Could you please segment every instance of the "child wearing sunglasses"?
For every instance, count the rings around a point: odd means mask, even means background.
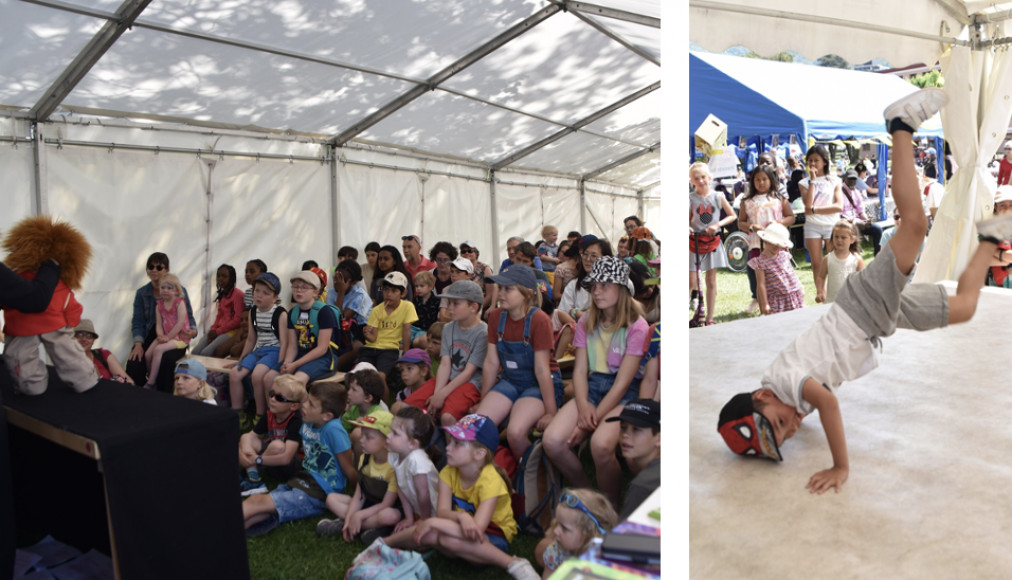
[[[286,481],[298,471],[301,460],[298,452],[302,441],[300,431],[302,426],[301,403],[306,398],[306,387],[292,375],[280,375],[274,381],[267,393],[267,413],[260,417],[253,430],[242,435],[239,444],[239,465],[246,473],[240,484],[241,496],[264,493],[268,491],[261,477],[262,469],[273,478]]]
[[[577,557],[586,551],[592,539],[602,537],[616,525],[618,517],[611,504],[603,494],[589,489],[578,489],[566,488],[562,493],[555,511],[555,516],[545,536],[535,548],[535,559],[544,567],[542,578],[547,578],[566,560]]]

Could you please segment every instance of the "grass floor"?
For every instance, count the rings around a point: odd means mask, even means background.
[[[715,324],[745,318],[760,316],[758,310],[753,314],[748,314],[744,312],[752,300],[746,273],[736,273],[726,269],[720,269],[717,273],[717,306],[714,318]],[[815,298],[816,294],[813,274],[804,248],[793,248],[792,253],[797,266],[795,270],[804,288],[805,306],[816,306]],[[873,258],[873,248],[870,241],[865,241],[862,248],[866,267]],[[690,272],[689,276],[694,276],[694,272]]]

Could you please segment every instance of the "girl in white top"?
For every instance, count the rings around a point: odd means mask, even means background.
[[[388,461],[394,468],[397,480],[399,498],[403,509],[404,517],[395,527],[395,533],[412,526],[418,521],[424,520],[436,514],[438,491],[438,471],[426,450],[433,448],[429,445],[435,429],[432,418],[419,408],[406,404],[396,414],[393,420],[390,434],[387,438]]]
[[[806,248],[811,260],[813,273],[818,272],[823,260],[824,240],[830,240],[833,227],[840,218],[843,206],[841,181],[829,174],[831,167],[828,152],[824,146],[818,144],[811,147],[806,154],[806,161],[809,171],[809,177],[798,183],[805,209],[804,235]]]
[[[837,293],[849,275],[863,269],[865,265],[861,253],[860,243],[856,226],[845,218],[837,222],[832,231],[832,249],[822,262],[820,268],[815,274],[815,280],[817,292],[816,302],[824,302],[831,303],[835,301]]]

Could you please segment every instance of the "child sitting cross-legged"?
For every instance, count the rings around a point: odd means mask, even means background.
[[[325,506],[339,517],[332,519],[323,519],[318,522],[316,529],[318,535],[342,535],[345,541],[350,541],[361,533],[361,541],[368,545],[376,539],[393,531],[394,525],[401,520],[401,512],[398,504],[398,485],[393,465],[388,461],[387,438],[390,434],[393,417],[389,412],[379,409],[352,424],[362,429],[361,442],[364,453],[358,464],[358,479],[354,494],[350,497],[340,492],[328,493]]]
[[[433,438],[435,427],[432,417],[417,407],[405,405],[394,416],[390,435],[386,438],[389,452],[388,460],[393,466],[397,477],[398,493],[404,515],[403,519],[395,525],[394,532],[398,532],[437,514],[438,472],[433,462],[438,456],[438,451],[429,443]]]
[[[447,432],[446,465],[440,473],[436,515],[379,541],[395,548],[420,551],[433,548],[450,557],[463,559],[473,563],[494,565],[504,569],[514,578],[535,580],[540,578],[528,560],[511,556],[508,552],[510,544],[518,529],[511,509],[509,477],[493,461],[493,454],[499,440],[498,429],[488,417],[472,414],[464,417],[455,425],[442,428]]]
[[[344,492],[348,483],[357,484],[357,476],[349,438],[338,417],[346,407],[347,395],[344,385],[328,382],[321,382],[310,385],[302,410],[303,422],[300,433],[303,441],[304,457],[301,470],[290,479],[267,494],[252,495],[242,502],[242,508],[247,537],[261,535],[285,522],[319,515],[325,511],[327,494]]]
[[[301,405],[306,396],[306,387],[292,375],[279,375],[267,394],[267,413],[259,419],[253,430],[242,435],[239,444],[239,464],[245,471],[245,478],[240,482],[241,496],[247,496],[268,491],[261,477],[262,470],[278,480],[288,480],[298,471],[300,458],[298,453],[302,440],[300,432],[302,424]]]

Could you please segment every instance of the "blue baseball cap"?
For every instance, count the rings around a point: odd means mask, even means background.
[[[476,441],[494,452],[499,442],[499,431],[495,424],[489,417],[478,414],[471,414],[463,417],[454,425],[441,428],[456,439],[466,441]]]
[[[205,367],[200,361],[190,358],[180,360],[177,364],[174,371],[177,374],[183,374],[191,376],[202,381],[206,381],[207,377],[207,372]]]
[[[537,291],[537,279],[532,268],[522,264],[513,264],[499,274],[498,275],[486,277],[486,279],[502,286],[520,285],[534,291]]]
[[[263,282],[273,289],[275,294],[281,294],[281,283],[279,277],[270,272],[263,272],[254,281],[254,286],[257,281]]]

